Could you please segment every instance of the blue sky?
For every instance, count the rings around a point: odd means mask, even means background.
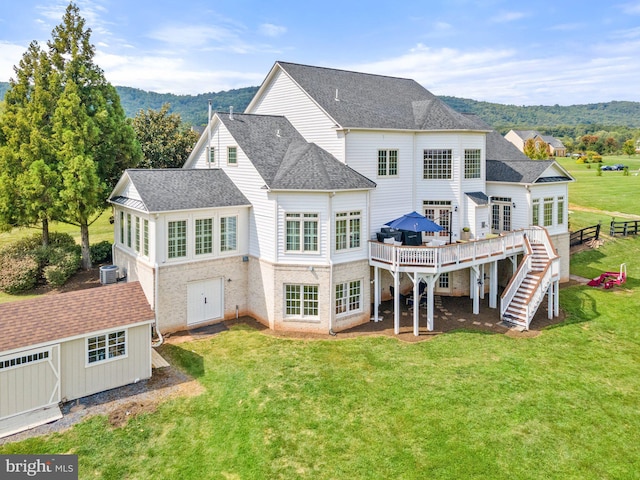
[[[92,41],[96,48],[95,60],[111,83],[165,93],[196,94],[259,85],[276,60],[412,78],[434,93],[515,105],[567,105],[623,100],[640,101],[640,0],[515,2],[507,0],[380,1],[316,2],[312,1],[175,0],[77,0],[77,4],[92,31]],[[60,20],[68,2],[55,0],[4,0],[0,15],[0,82],[13,77],[13,70],[32,39],[44,45]]]

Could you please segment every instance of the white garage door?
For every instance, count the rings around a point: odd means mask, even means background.
[[[223,318],[223,280],[220,276],[219,278],[189,283],[187,288],[188,310],[187,324],[189,326],[204,322]]]
[[[0,437],[58,419],[62,416],[58,406],[60,399],[60,378],[59,374],[60,348],[58,344],[50,347],[31,350],[0,357]]]

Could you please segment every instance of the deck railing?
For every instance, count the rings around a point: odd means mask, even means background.
[[[437,270],[445,267],[468,263],[494,256],[501,256],[513,253],[522,252],[524,248],[524,235],[540,235],[546,233],[536,228],[528,228],[522,230],[507,232],[497,237],[441,246],[405,246],[381,243],[373,240],[369,242],[369,257],[371,262],[379,262],[390,265],[393,270],[401,267],[422,267]]]

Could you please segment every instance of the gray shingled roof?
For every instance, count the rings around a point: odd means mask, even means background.
[[[302,65],[284,62],[276,63],[336,121],[339,127],[346,128],[420,130],[477,130],[477,124],[451,108],[414,80]]]
[[[469,197],[475,204],[479,206],[486,205],[490,202],[489,201],[488,197],[485,193],[481,192],[466,192],[465,195]]]
[[[524,141],[528,140],[526,139],[534,138],[535,136],[539,136],[538,132],[534,130],[512,130]]]
[[[126,173],[140,195],[144,208],[148,212],[160,212],[195,209],[251,205],[247,199],[233,183],[223,170],[215,169],[128,169]],[[125,205],[131,200],[121,196],[114,196],[109,199],[112,203],[117,203]]]
[[[555,149],[559,149],[565,148],[565,147],[561,140],[557,139],[556,137],[550,136],[546,136],[540,135],[543,141],[550,145]]]
[[[307,142],[285,117],[260,115],[217,113],[217,115],[260,174],[269,188],[280,190],[347,190],[375,188],[375,183],[341,162],[326,151],[314,144]]]

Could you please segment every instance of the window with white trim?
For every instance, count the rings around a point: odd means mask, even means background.
[[[237,216],[220,217],[220,252],[228,252],[237,250]]]
[[[135,217],[135,250],[136,252],[140,252],[141,246],[141,221],[140,217],[136,216]]]
[[[543,204],[543,225],[546,227],[553,225],[553,215],[554,197],[545,197]]]
[[[481,174],[481,149],[465,149],[464,154],[465,155],[464,162],[464,179],[473,179],[480,178]]]
[[[564,222],[564,196],[559,196],[557,199],[557,224],[561,226]]]
[[[287,252],[318,252],[318,213],[287,213],[285,221],[286,227],[286,243],[285,248]]]
[[[449,272],[444,272],[446,273],[441,273],[438,280],[438,288],[441,289],[449,289],[450,285],[450,279]]]
[[[131,214],[127,214],[127,247],[131,248],[132,246],[132,218]]]
[[[292,316],[304,318],[317,318],[319,314],[318,285],[285,284],[285,315],[290,317]]]
[[[186,220],[180,220],[176,221],[168,221],[168,258],[177,258],[186,257],[187,253],[187,224]]]
[[[208,149],[208,160],[211,165],[215,164],[215,148],[210,146]]]
[[[353,211],[351,212],[340,212],[336,214],[336,250],[341,250],[359,248],[361,245],[361,211]]]
[[[126,343],[126,330],[118,331],[87,338],[87,363],[92,364],[120,357],[125,356],[127,352]]]
[[[213,252],[213,219],[209,218],[195,219],[195,255],[210,254]]]
[[[227,163],[230,165],[237,165],[237,147],[233,146],[235,147],[228,147],[228,152]]]
[[[539,223],[540,217],[539,219],[540,211],[540,200],[538,199],[533,199],[532,202],[532,225],[539,225]]]
[[[424,162],[423,169],[423,179],[452,179],[452,149],[425,149],[423,153]]]
[[[398,150],[392,149],[394,150],[378,150],[378,176],[398,176]]]
[[[357,280],[348,282],[336,284],[335,291],[336,295],[335,302],[335,309],[336,315],[348,314],[362,311],[362,296],[361,281]]]
[[[125,213],[122,211],[120,211],[120,217],[119,215],[120,221],[120,242],[123,246],[125,243],[125,226],[126,228]]]
[[[149,254],[149,223],[148,219],[144,219],[143,222],[143,255],[148,256]]]
[[[444,228],[436,235],[441,236],[449,236],[451,209],[451,201],[443,200],[424,200],[423,202],[424,216]],[[434,236],[437,234],[433,232],[424,232],[424,236]]]

